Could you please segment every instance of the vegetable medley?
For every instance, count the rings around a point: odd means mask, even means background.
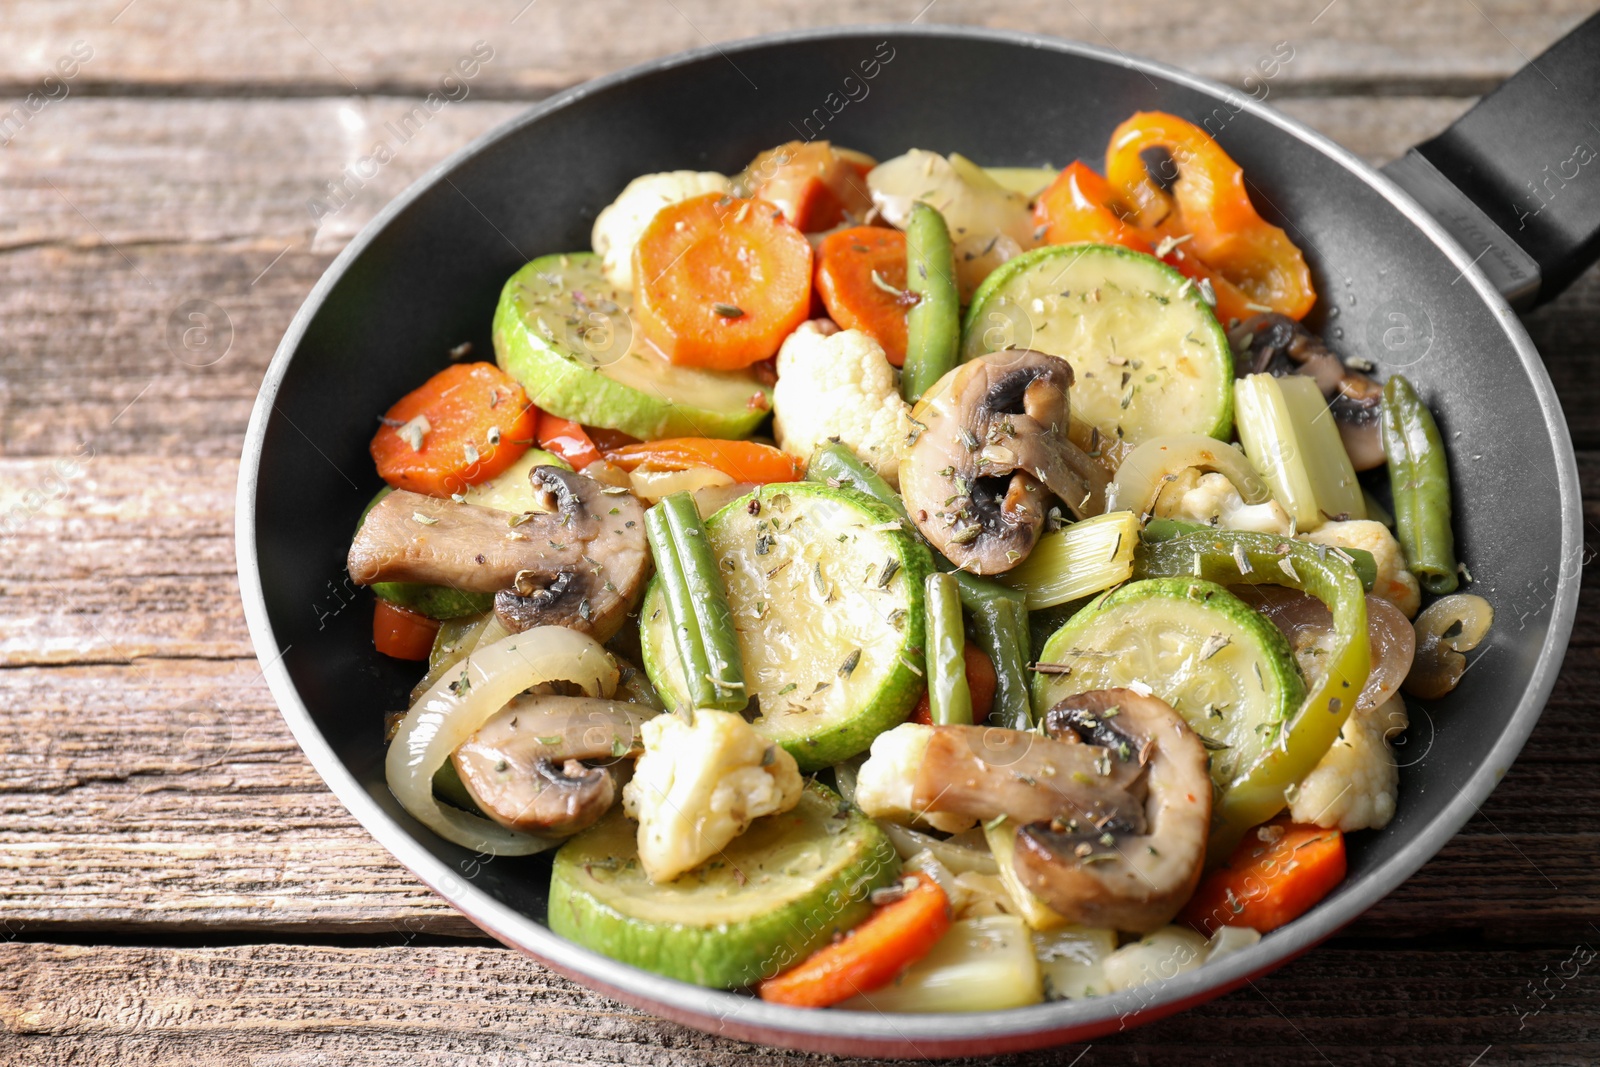
[[[405,810],[442,837],[487,856],[555,850],[547,918],[555,932],[638,967],[795,1006],[965,1012],[1105,994],[1167,977],[1245,947],[1313,907],[1345,877],[1344,834],[1384,827],[1396,812],[1399,768],[1390,741],[1408,725],[1403,691],[1430,701],[1451,691],[1493,618],[1454,555],[1447,450],[1423,397],[1398,373],[1381,383],[1302,324],[1318,300],[1301,250],[1252,205],[1239,168],[1205,132],[1172,114],[1137,113],[1113,132],[1102,170],[991,168],[917,148],[884,162],[820,141],[764,151],[738,176],[681,171],[637,177],[594,222],[593,249],[536,258],[507,280],[493,322],[495,363],[454,361],[386,412],[370,449],[386,486],[361,517],[347,565],[376,594],[375,647],[428,669],[391,728],[387,780]]]

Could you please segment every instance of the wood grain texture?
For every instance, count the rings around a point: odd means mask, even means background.
[[[475,0],[443,7],[420,0],[340,5],[307,0],[199,5],[176,0],[11,0],[0,34],[0,78],[23,91],[37,83],[76,40],[94,49],[76,78],[81,88],[104,91],[358,93],[434,88],[477,40],[489,44],[495,55],[471,83],[477,92],[537,96],[656,56],[774,31],[841,24],[925,22],[961,23],[1045,33],[1183,65],[1214,77],[1238,82],[1280,41],[1293,42],[1297,54],[1281,78],[1306,90],[1350,89],[1389,91],[1444,86],[1475,93],[1523,64],[1592,10],[1583,0],[1426,0],[1400,5],[1381,0],[1293,3],[1251,0],[1227,5],[1196,2],[1081,5],[1019,0],[1001,5],[972,0],[774,0],[759,4],[727,5],[708,0],[647,4],[618,0],[559,3],[548,0]]]
[[[210,1063],[281,1067],[349,1063],[477,1067],[505,1064],[707,1065],[831,1063],[844,1067],[872,1063],[759,1048],[669,1024],[599,997],[506,950],[477,946],[360,948],[278,945],[197,948],[94,947],[13,942],[0,948],[0,1042],[9,1041],[16,1062],[42,1067],[93,1062],[123,1067]],[[1577,964],[1586,954],[1575,942],[1533,952],[1326,948],[1197,1011],[1084,1044],[980,1062],[1095,1067],[1124,1064],[1337,1064],[1341,1067],[1590,1064],[1600,1015],[1600,980]]]

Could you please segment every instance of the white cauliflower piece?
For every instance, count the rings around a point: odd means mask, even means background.
[[[1377,576],[1371,593],[1392,602],[1409,617],[1414,617],[1420,609],[1420,589],[1418,581],[1410,571],[1402,549],[1395,537],[1383,524],[1372,520],[1329,521],[1303,537],[1310,543],[1366,550],[1374,556]]]
[[[1348,832],[1364,829],[1379,829],[1387,825],[1396,811],[1399,771],[1389,738],[1404,730],[1408,723],[1403,697],[1397,695],[1375,709],[1355,709],[1345,723],[1338,738],[1310,774],[1290,792],[1290,812],[1293,820]]]
[[[663,207],[711,192],[729,193],[733,185],[727,176],[713,172],[675,171],[640,176],[630,182],[618,197],[597,216],[592,231],[592,250],[602,258],[604,273],[613,285],[630,292],[633,288],[632,267],[633,251],[644,231],[654,217]]]
[[[1154,509],[1156,517],[1206,524],[1222,529],[1288,535],[1291,527],[1289,516],[1277,501],[1271,500],[1259,505],[1246,505],[1234,484],[1221,473],[1200,473],[1196,468],[1188,468],[1163,490]]]
[[[837,438],[892,486],[898,486],[899,458],[910,428],[910,408],[899,394],[895,373],[879,344],[869,334],[853,329],[828,334],[820,323],[806,323],[785,339],[777,357],[778,380],[773,391],[775,435],[783,450],[804,460],[831,438]]]
[[[876,737],[871,747],[869,757],[858,770],[855,804],[869,816],[907,825],[922,825],[950,833],[957,833],[971,828],[977,823],[974,819],[949,813],[918,811],[913,803],[914,786],[933,728],[919,723],[904,723]]]
[[[644,750],[623,793],[624,813],[638,821],[639,859],[652,882],[667,882],[704,862],[745,831],[757,817],[788,811],[797,805],[804,785],[792,755],[761,736],[739,715],[702,708],[694,712],[692,723],[675,714],[658,715],[641,725]]]

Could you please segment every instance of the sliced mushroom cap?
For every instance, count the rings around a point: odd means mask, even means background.
[[[1040,537],[1049,505],[1048,489],[1079,517],[1103,511],[1107,476],[1103,468],[1069,440],[1069,395],[1074,373],[1063,359],[1030,350],[1003,350],[972,359],[943,377],[912,410],[914,432],[900,466],[900,486],[911,516],[925,537],[954,564],[975,574],[1002,574],[1026,558]]]
[[[1243,373],[1266,373],[1281,376],[1293,373],[1311,376],[1329,402],[1351,461],[1357,472],[1375,468],[1385,462],[1378,419],[1383,387],[1363,372],[1348,367],[1320,338],[1298,322],[1277,312],[1261,313],[1239,323],[1228,334]]]
[[[626,491],[603,487],[582,475],[549,465],[532,468],[530,480],[550,511],[520,515],[401,490],[388,494],[371,509],[352,542],[347,561],[348,572],[358,583],[413,582],[447,586],[469,592],[496,593],[496,609],[506,627],[516,632],[541,624],[561,625],[606,640],[616,633],[641,593],[651,565],[639,501]]]
[[[1087,827],[1111,822],[1142,819],[1144,797],[1135,787],[1141,768],[1094,744],[1080,743],[1076,735],[1064,741],[1025,731],[991,727],[946,725],[933,727],[913,784],[912,810],[953,814],[986,822],[1000,815],[1021,823],[1076,820]]]
[[[653,714],[639,705],[599,698],[524,694],[509,703],[454,752],[452,759],[464,785],[487,816],[510,829],[546,836],[567,836],[588,827],[609,810],[617,797],[618,761],[638,754],[642,747],[638,726]],[[607,765],[591,766],[583,760],[600,761]]]
[[[1109,752],[1121,763],[1136,765],[1144,802],[1137,818],[1113,819],[1102,825],[1073,824],[1070,820],[1036,821],[1018,830],[1014,866],[1023,884],[1071,923],[1144,933],[1166,924],[1191,896],[1201,874],[1206,851],[1212,793],[1205,750],[1198,737],[1166,702],[1125,689],[1111,689],[1069,696],[1051,709],[1045,717],[1045,730],[1055,738],[1072,734]]]
[[[644,528],[642,505],[632,493],[556,467],[535,467],[530,476],[536,491],[544,495],[556,528],[549,532],[550,546],[580,547],[577,565],[529,568],[516,576],[511,588],[496,594],[495,612],[506,627],[516,633],[540,625],[558,625],[590,633],[603,642],[615,634],[638,601],[651,570],[651,557]]]

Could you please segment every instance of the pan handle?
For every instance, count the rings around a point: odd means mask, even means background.
[[[1522,311],[1554,298],[1600,256],[1600,106],[1600,13],[1590,17],[1479,102],[1449,128],[1383,168],[1386,174],[1421,203],[1463,246],[1512,305]]]

